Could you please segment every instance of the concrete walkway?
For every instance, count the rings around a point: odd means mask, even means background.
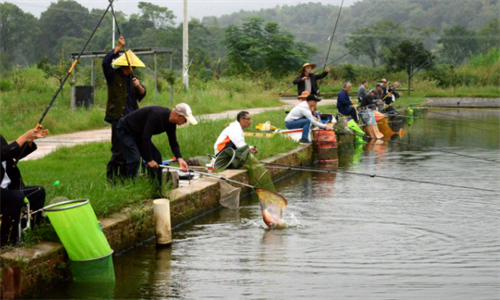
[[[72,133],[52,136],[42,139],[36,140],[36,142],[38,149],[23,160],[33,160],[41,158],[54,151],[59,147],[71,147],[77,145],[98,142],[111,141],[111,128],[105,128],[103,129],[91,130]],[[237,114],[242,110],[233,110],[220,113],[200,115],[196,118],[214,120],[230,118],[231,119],[235,119]],[[256,108],[246,109],[250,114],[258,114],[267,111],[291,108],[297,100],[283,100],[283,102],[287,103],[279,107]],[[324,100],[318,103],[320,105],[336,104],[336,100]]]

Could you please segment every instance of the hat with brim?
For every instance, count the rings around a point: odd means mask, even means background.
[[[308,66],[311,66],[311,70],[315,68],[316,66],[316,64],[305,63],[301,68],[299,71],[299,73],[302,73],[300,74],[304,73],[304,69]]]
[[[129,67],[127,66],[136,67],[140,67],[144,68],[145,64],[130,50],[129,50],[111,63],[116,68],[118,68],[124,66]],[[127,59],[128,56],[128,61]]]
[[[383,83],[387,83],[387,81],[384,77],[383,80],[382,78],[380,82]]]
[[[181,104],[176,105],[174,109],[175,112],[180,115],[184,116],[189,123],[193,125],[196,125],[198,122],[194,117],[192,113],[191,109],[189,105],[184,103],[179,103]]]
[[[310,94],[311,93],[307,91],[303,91],[301,95],[298,96],[299,99],[303,99],[307,98]]]

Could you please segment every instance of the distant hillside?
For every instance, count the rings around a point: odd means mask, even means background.
[[[500,17],[500,4],[498,0],[455,0],[451,1],[435,0],[364,0],[347,7],[343,7],[335,36],[329,62],[347,51],[344,46],[351,32],[355,30],[373,25],[382,20],[391,20],[408,30],[412,27],[432,27],[440,30],[456,25],[463,25],[469,29],[476,30],[487,24],[491,20]],[[258,11],[243,11],[219,17],[204,17],[202,23],[209,25],[215,24],[224,27],[232,23],[241,23],[242,19],[250,17],[261,17],[268,21],[277,22],[281,28],[290,30],[298,40],[315,46],[319,50],[315,62],[324,62],[328,46],[328,38],[332,33],[340,6],[326,5],[310,2],[293,6],[286,5],[272,9],[262,9]],[[425,43],[431,50],[437,47],[437,34],[433,34]],[[348,56],[344,61],[355,62],[354,58]]]

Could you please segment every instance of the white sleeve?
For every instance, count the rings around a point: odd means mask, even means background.
[[[311,111],[309,108],[301,107],[302,114],[313,124],[318,127],[323,129],[326,127],[323,123],[316,121],[316,120],[313,116]]]
[[[243,133],[243,131],[239,132],[235,131],[236,130],[231,130],[228,134],[228,135],[230,139],[235,145],[238,148],[240,148],[246,145]]]

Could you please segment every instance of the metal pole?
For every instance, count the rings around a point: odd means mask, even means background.
[[[154,68],[155,84],[155,103],[159,102],[158,101],[158,97],[157,80],[157,67],[156,52],[154,52]]]
[[[173,85],[171,81],[170,86],[170,107],[173,108]],[[173,68],[173,61],[172,52],[170,52],[170,69],[172,72]]]
[[[188,64],[188,10],[188,4],[187,0],[183,0],[184,5],[183,16],[183,53],[182,51],[183,60],[182,58],[183,64],[183,84],[185,89],[189,89],[189,78],[187,74]]]
[[[76,83],[75,77],[73,76],[72,80],[71,91],[71,101],[70,99],[71,105],[71,111],[73,112],[75,108],[75,103]],[[71,71],[72,74],[74,75],[74,67]],[[73,59],[72,61],[73,65],[75,63],[75,59]]]
[[[91,79],[91,85],[94,89],[95,85],[95,61],[96,60],[92,59],[92,64]]]

